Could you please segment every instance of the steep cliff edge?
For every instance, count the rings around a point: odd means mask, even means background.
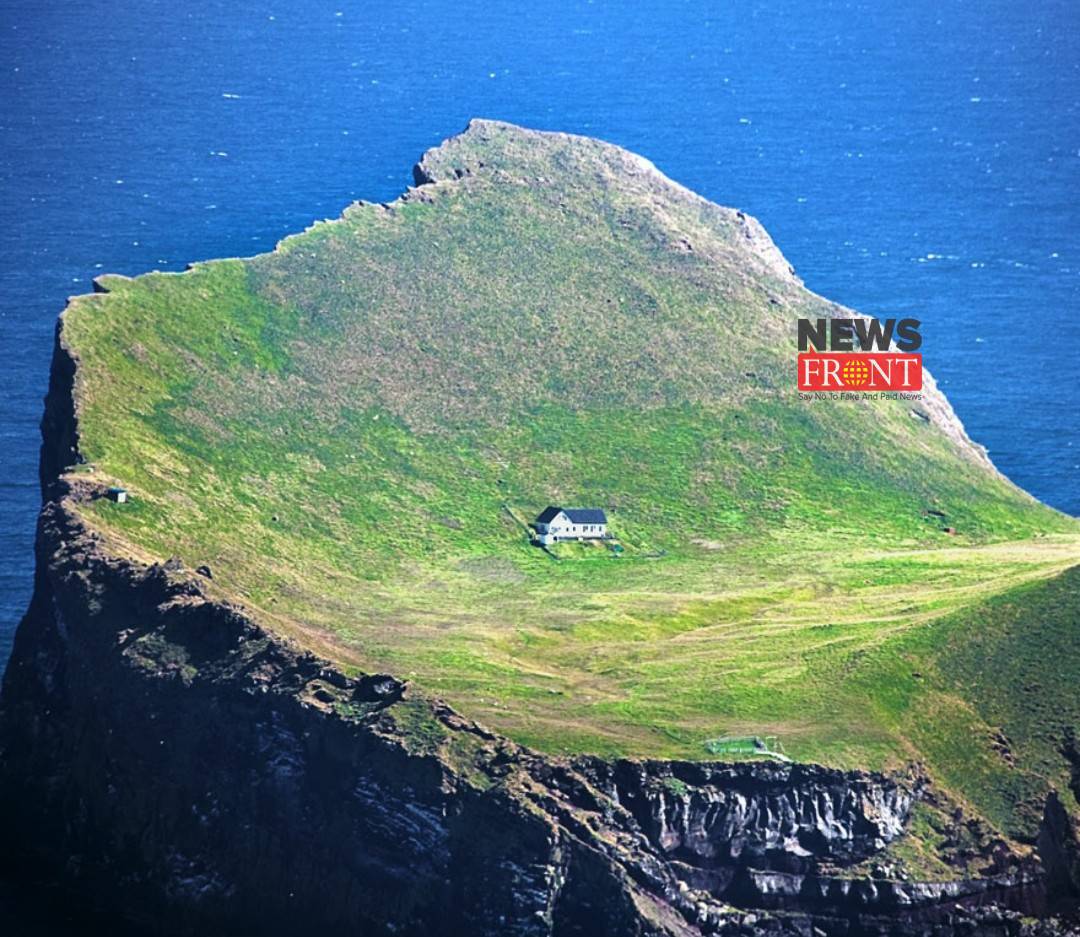
[[[550,760],[484,730],[390,676],[347,677],[323,662],[268,635],[239,608],[208,601],[197,579],[158,565],[145,568],[109,557],[69,510],[73,500],[95,494],[93,484],[63,485],[42,513],[38,540],[39,584],[5,678],[1,727],[4,822],[21,848],[44,857],[71,880],[146,919],[180,932],[288,934],[315,927],[350,927],[369,934],[645,934],[854,932],[900,933],[896,910],[937,907],[939,927],[956,899],[979,899],[1012,882],[917,889],[821,891],[817,909],[775,899],[778,876],[811,871],[823,858],[850,863],[873,855],[901,834],[917,789],[875,774],[761,764],[730,765]],[[772,905],[779,913],[736,911],[727,896],[747,907]],[[995,910],[1002,927],[1020,925]]]

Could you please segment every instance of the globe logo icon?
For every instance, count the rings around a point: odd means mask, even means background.
[[[850,387],[860,387],[866,384],[869,379],[869,367],[867,363],[861,360],[856,359],[844,363],[841,368],[841,377],[845,384]]]

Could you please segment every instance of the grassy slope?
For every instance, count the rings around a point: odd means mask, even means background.
[[[1077,524],[1033,501],[987,467],[960,434],[944,401],[799,403],[793,388],[795,318],[829,314],[837,308],[801,288],[757,224],[681,190],[633,156],[596,142],[478,123],[424,159],[425,171],[436,180],[390,206],[359,204],[258,258],[200,264],[186,274],[104,279],[109,293],[76,298],[64,316],[64,338],[81,358],[77,391],[84,454],[102,478],[120,481],[136,494],[127,506],[98,501],[87,512],[121,550],[213,566],[215,588],[254,607],[270,624],[348,665],[401,672],[505,732],[547,750],[703,756],[703,739],[728,732],[777,732],[794,756],[846,765],[891,765],[919,758],[964,794],[992,786],[965,774],[967,764],[992,764],[993,742],[975,734],[959,749],[941,734],[1006,717],[971,710],[974,690],[960,657],[938,656],[986,597],[1044,579],[1077,562]],[[566,548],[558,562],[528,546],[521,523],[549,502],[604,505],[627,549],[619,559],[598,546]],[[939,681],[937,695],[919,696],[904,669],[909,656]],[[919,721],[917,699],[949,715],[940,730]],[[1048,705],[1057,686],[1046,681],[1029,709]],[[1067,680],[1078,674],[1071,657],[1052,660]],[[1042,776],[1061,771],[1023,753]]]

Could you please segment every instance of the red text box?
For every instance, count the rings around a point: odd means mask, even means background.
[[[869,354],[847,353],[821,353],[810,352],[797,355],[798,389],[804,391],[867,391],[918,391],[922,389],[922,362],[920,354],[881,353]]]

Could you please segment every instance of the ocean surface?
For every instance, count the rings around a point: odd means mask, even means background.
[[[318,218],[333,217],[352,199],[389,200],[401,192],[419,155],[477,115],[603,137],[647,156],[669,175],[712,199],[758,216],[811,289],[868,313],[922,318],[925,357],[971,434],[1014,481],[1061,510],[1080,514],[1080,25],[1074,2],[796,2],[453,2],[426,0],[398,3],[101,0],[48,4],[0,1],[0,668],[31,587],[38,428],[56,317],[70,294],[87,291],[97,273],[181,269],[190,261],[262,251]]]
[[[972,435],[1014,481],[1061,510],[1080,514],[1080,26],[1073,2],[821,2],[510,2],[304,2],[93,0],[60,4],[0,0],[0,667],[31,589],[39,421],[56,317],[70,294],[86,291],[97,273],[181,269],[190,261],[262,251],[318,218],[333,217],[352,199],[389,200],[401,192],[419,155],[477,115],[598,136],[645,154],[669,175],[712,199],[758,216],[811,289],[868,313],[922,318],[925,358]],[[128,933],[45,884],[39,891],[0,882],[0,916],[7,934]]]

